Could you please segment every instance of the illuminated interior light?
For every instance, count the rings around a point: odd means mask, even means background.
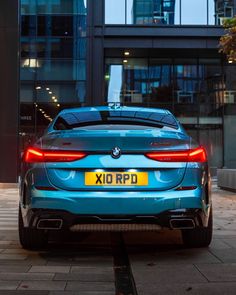
[[[25,59],[23,63],[23,67],[34,68],[39,68],[40,66],[39,61],[36,59]]]
[[[124,54],[125,56],[129,56],[130,54],[130,52],[129,51],[125,51]]]

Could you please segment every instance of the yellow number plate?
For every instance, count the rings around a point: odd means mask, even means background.
[[[148,185],[148,173],[146,172],[85,172],[85,185],[88,186],[144,186]]]

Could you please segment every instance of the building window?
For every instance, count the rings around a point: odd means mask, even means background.
[[[232,0],[217,0],[215,1],[215,5],[216,23],[218,25],[222,25],[224,19],[227,18],[232,18],[234,15],[234,1]]]
[[[221,25],[223,18],[232,17],[234,14],[234,0],[158,0],[105,0],[105,24],[147,25]]]
[[[118,101],[127,104],[137,104],[149,106],[161,106],[172,109],[174,105],[180,116],[193,115],[193,112],[198,113],[199,109],[198,105],[202,104],[201,109],[201,113],[207,116],[218,113],[216,110],[221,108],[226,101],[236,103],[236,90],[232,87],[224,91],[222,68],[220,63],[220,59],[195,59],[191,58],[187,59],[151,58],[106,58],[106,71],[105,76],[106,92],[107,102]]]
[[[110,24],[126,24],[126,14],[125,16],[126,8],[126,0],[118,0],[120,1],[114,0],[106,0],[105,7],[105,19],[106,17],[105,23]]]
[[[30,15],[38,13],[39,14],[49,14],[47,15],[57,14],[61,15],[66,14],[82,14],[86,15],[86,5],[87,0],[55,0],[21,0],[21,15]]]
[[[181,0],[181,24],[184,25],[193,25],[191,24],[198,25],[206,25],[207,23],[207,0]]]
[[[105,24],[133,24],[137,25],[150,24],[157,24],[168,25],[179,24],[180,9],[179,0],[117,0],[105,0]]]

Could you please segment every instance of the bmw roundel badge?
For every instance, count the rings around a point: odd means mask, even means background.
[[[111,152],[111,156],[115,159],[118,159],[121,155],[121,149],[118,147],[114,147]]]

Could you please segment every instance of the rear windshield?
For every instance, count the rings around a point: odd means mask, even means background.
[[[94,111],[72,112],[62,113],[56,120],[54,125],[54,129],[59,130],[67,130],[76,129],[82,127],[96,125],[103,125],[107,124],[112,125],[134,125],[147,126],[157,128],[162,128],[165,126],[173,128],[178,130],[178,124],[176,120],[171,113],[161,113],[146,111],[120,111],[116,110],[114,111]]]

